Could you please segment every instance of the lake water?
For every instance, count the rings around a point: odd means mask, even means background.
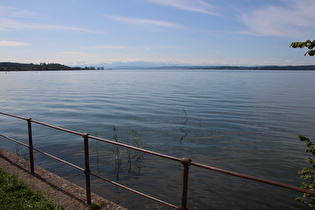
[[[25,117],[65,128],[127,143],[158,152],[178,157],[187,157],[197,162],[224,169],[298,186],[303,182],[297,172],[308,165],[305,160],[305,146],[296,136],[304,135],[314,139],[315,135],[315,71],[269,71],[175,70],[163,70],[62,71],[42,72],[0,72],[0,97],[1,111]],[[300,193],[196,168],[191,165],[189,177],[188,205],[189,209],[302,209],[305,207],[294,200]],[[178,163],[112,146],[91,141],[91,156],[92,170],[104,176],[177,205],[180,201],[181,167]],[[82,138],[40,126],[34,125],[34,145],[39,148],[79,165],[83,166],[83,153]],[[93,180],[93,191],[130,209],[169,209],[161,205],[99,181]],[[36,164],[84,187],[83,173],[36,154]],[[0,132],[23,141],[27,139],[25,122],[0,116]],[[14,152],[23,153],[23,149],[1,139],[0,146]]]

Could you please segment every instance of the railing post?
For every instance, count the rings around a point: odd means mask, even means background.
[[[27,120],[28,124],[28,128],[29,144],[29,151],[30,165],[30,169],[32,174],[34,174],[34,163],[33,148],[32,130],[32,126],[31,123],[32,119],[30,118],[28,119]]]
[[[178,208],[181,210],[187,210],[187,200],[188,182],[188,176],[189,166],[191,162],[191,159],[187,158],[183,158],[182,157],[181,162],[183,166],[182,171],[182,191],[181,206]]]
[[[84,144],[85,162],[85,170],[84,170],[86,178],[86,190],[87,204],[90,205],[91,203],[91,194],[90,179],[90,175],[89,158],[89,151],[88,138],[89,134],[85,133],[82,135],[84,139]]]

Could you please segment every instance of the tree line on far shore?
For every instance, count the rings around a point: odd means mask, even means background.
[[[22,63],[2,62],[0,62],[0,71],[48,71],[67,70],[104,70],[104,68],[102,67],[97,67],[99,68],[93,67],[71,67],[64,65],[56,63],[45,63],[35,64],[31,63],[27,64]]]

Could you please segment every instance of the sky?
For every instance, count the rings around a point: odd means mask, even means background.
[[[107,65],[126,63],[132,64],[141,62],[168,65],[302,65],[315,64],[315,57],[303,56],[307,49],[294,49],[289,47],[293,41],[315,40],[315,0],[309,0],[92,0],[0,0],[0,62],[43,63],[59,63],[72,66]]]

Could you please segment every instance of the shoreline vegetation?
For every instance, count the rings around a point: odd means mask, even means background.
[[[35,64],[31,63],[27,64],[23,63],[1,62],[0,63],[0,71],[50,71],[69,70],[103,70],[104,68],[87,67],[81,68],[83,67],[71,67],[64,65],[56,63],[45,63]]]
[[[60,210],[65,208],[57,206],[46,198],[39,192],[35,191],[19,180],[15,177],[9,174],[0,168],[0,208],[3,209],[45,209]]]
[[[283,66],[279,65],[263,66],[196,66],[174,65],[170,65],[168,66],[155,67],[157,66],[150,67],[134,66],[122,66],[112,67],[115,69],[182,69],[211,70],[302,70],[315,71],[315,65],[299,65]],[[61,64],[55,63],[42,63],[38,64],[28,63],[29,64],[24,63],[4,62],[0,62],[0,71],[58,71],[81,70],[112,70],[112,68],[96,67],[90,66],[92,67],[72,67]]]

